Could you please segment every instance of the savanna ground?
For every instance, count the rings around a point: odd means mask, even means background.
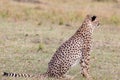
[[[35,0],[31,0],[27,1],[21,0],[22,1],[18,0],[0,0],[0,70],[1,74],[3,71],[9,72],[24,73],[36,74],[45,72],[47,68],[47,64],[57,48],[74,33],[78,29],[82,22],[82,21],[87,14],[95,14],[99,17],[101,24],[101,26],[95,29],[93,37],[94,37],[93,44],[93,49],[91,53],[91,63],[90,67],[91,75],[93,76],[94,80],[120,80],[120,25],[120,5],[119,1],[115,0],[83,0],[85,1],[79,0],[40,0],[42,1]],[[79,74],[80,72],[80,65],[78,65],[74,67],[69,71],[69,75],[73,76],[78,75],[73,79],[76,80],[86,80]],[[23,78],[8,78],[2,77],[2,74],[0,76],[0,80],[25,80],[27,79]],[[31,78],[26,80],[34,80],[33,79]],[[35,80],[38,80],[38,78],[34,78],[34,79]],[[44,79],[47,80],[53,80],[51,79]]]

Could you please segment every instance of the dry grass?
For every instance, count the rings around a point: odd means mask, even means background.
[[[19,20],[31,20],[39,22],[44,22],[48,21],[52,23],[60,24],[73,23],[79,23],[83,18],[86,14],[95,14],[99,16],[103,24],[104,23],[115,24],[119,24],[120,22],[120,18],[119,12],[120,14],[120,9],[119,3],[109,2],[103,3],[105,2],[96,2],[87,0],[83,1],[75,0],[76,1],[60,0],[62,1],[54,0],[51,1],[49,0],[40,1],[42,2],[38,4],[26,3],[21,3],[13,1],[7,0],[1,0],[0,3],[1,7],[0,8],[0,17],[10,19],[12,19],[16,21]]]
[[[23,3],[17,2],[10,0],[0,0],[0,72],[7,71],[9,72],[38,74],[39,73],[43,73],[45,72],[47,68],[47,64],[54,53],[58,46],[72,35],[77,30],[86,14],[91,13],[95,14],[99,16],[101,22],[101,26],[95,30],[94,35],[94,43],[93,50],[91,54],[91,75],[93,76],[94,80],[118,80],[120,79],[119,74],[120,76],[120,65],[119,61],[120,57],[119,51],[120,53],[120,35],[119,37],[120,31],[120,16],[119,14],[120,12],[118,3],[108,2],[96,2],[87,0],[83,1],[77,0],[45,0],[41,2],[43,3]],[[76,76],[74,75],[78,74],[75,78],[74,80],[85,80],[79,73],[79,69],[80,69],[79,65],[77,65],[69,71],[69,75]],[[8,78],[2,77],[0,74],[0,80],[16,80],[16,78]],[[25,78],[17,78],[17,80],[26,80]],[[29,78],[28,80],[38,80],[38,78],[33,79]],[[44,79],[47,80],[54,80],[52,79]]]

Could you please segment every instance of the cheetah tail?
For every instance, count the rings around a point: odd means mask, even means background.
[[[33,77],[34,75],[27,74],[19,73],[13,73],[3,72],[3,75],[1,76],[12,77]]]

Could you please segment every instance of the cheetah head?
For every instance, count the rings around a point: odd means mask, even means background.
[[[94,16],[90,15],[87,15],[85,21],[84,19],[84,24],[85,24],[89,27],[94,28],[98,26],[99,26],[100,23],[99,22],[97,18],[97,16],[93,15]]]

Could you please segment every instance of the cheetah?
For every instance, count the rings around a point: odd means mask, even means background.
[[[63,77],[74,64],[78,63],[80,64],[82,69],[81,70],[81,74],[85,77],[86,77],[87,80],[91,80],[93,78],[90,76],[89,67],[90,57],[90,53],[92,45],[92,35],[95,28],[95,27],[99,26],[99,21],[97,20],[97,16],[93,15],[87,15],[81,26],[75,33],[75,34],[62,44],[56,51],[48,64],[48,68],[46,72],[46,73],[42,74],[45,75],[48,77],[57,77],[55,78]],[[3,76],[15,76],[13,77],[21,76],[30,77],[30,75],[29,74],[25,74],[21,75],[23,74],[10,73],[4,72]]]

